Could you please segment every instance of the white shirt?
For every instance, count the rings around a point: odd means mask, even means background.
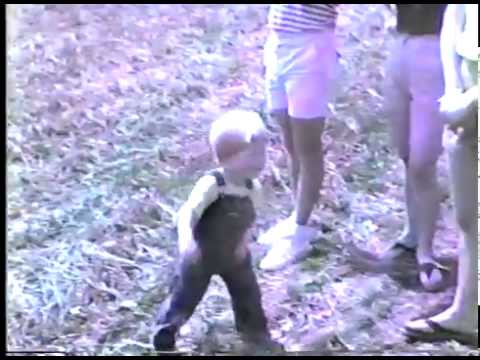
[[[471,61],[478,61],[479,52],[478,43],[478,4],[455,4],[459,7],[463,7],[463,9],[465,20],[463,31],[459,35],[459,39],[457,39],[457,44],[456,49],[459,54],[463,57]]]
[[[187,200],[182,206],[178,212],[177,217],[177,229],[179,240],[180,251],[184,250],[184,246],[188,246],[183,242],[193,240],[193,229],[202,216],[205,210],[214,202],[218,199],[221,194],[228,195],[232,195],[242,197],[250,197],[255,204],[259,203],[261,191],[261,183],[256,179],[252,180],[253,186],[250,190],[246,185],[240,186],[226,182],[222,187],[218,185],[215,176],[209,174],[200,178],[195,185]]]

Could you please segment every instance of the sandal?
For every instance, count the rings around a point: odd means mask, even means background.
[[[422,321],[424,321],[427,327],[423,329],[415,329],[407,326],[404,328],[406,336],[409,342],[415,342],[419,341],[426,342],[439,342],[453,340],[458,342],[464,345],[469,345],[478,346],[478,332],[472,333],[462,333],[457,331],[451,330],[445,328],[430,319],[426,319]]]
[[[405,244],[400,242],[396,242],[379,256],[382,259],[391,259],[399,257],[405,254],[414,255],[416,254],[416,245],[415,247],[411,247]]]

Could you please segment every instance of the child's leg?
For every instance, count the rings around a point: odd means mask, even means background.
[[[173,292],[168,302],[168,307],[159,321],[158,328],[153,340],[154,346],[157,351],[173,350],[175,344],[175,335],[182,325],[186,323],[193,313],[194,309],[201,300],[207,289],[212,274],[207,270],[201,260],[193,259],[193,257],[187,257],[182,260],[180,267],[179,275],[174,279],[173,288]]]
[[[248,253],[244,260],[238,263],[221,275],[226,284],[231,297],[237,330],[249,338],[249,339],[262,341],[271,339],[267,327],[267,320],[262,307],[261,298],[261,293],[252,267],[250,254]]]

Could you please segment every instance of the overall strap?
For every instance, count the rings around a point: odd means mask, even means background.
[[[222,173],[218,170],[215,170],[211,172],[211,175],[215,177],[216,181],[218,186],[221,187],[226,185],[226,182],[224,177]],[[245,184],[245,185],[249,190],[253,190],[254,186],[253,181],[250,179],[246,179]]]
[[[225,186],[226,184],[223,174],[220,171],[216,170],[214,171],[212,171],[211,174],[212,175],[215,177],[217,184],[220,187]]]

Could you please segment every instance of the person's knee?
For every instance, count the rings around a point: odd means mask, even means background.
[[[293,142],[293,136],[291,127],[289,121],[288,109],[281,109],[279,110],[274,110],[270,112],[270,116],[280,127],[282,133],[283,145],[291,157],[296,157]]]
[[[435,172],[429,169],[425,169],[413,168],[414,169],[409,169],[409,173],[410,179],[416,191],[422,192],[429,191],[436,189],[438,183]]]
[[[471,214],[468,214],[460,212],[456,214],[456,220],[459,227],[464,233],[468,233],[471,231],[475,224],[475,219],[472,218]]]
[[[323,157],[320,152],[313,152],[300,157],[300,165],[301,177],[305,179],[313,186],[320,186],[322,181],[323,173]]]
[[[242,241],[236,248],[234,252],[233,258],[232,260],[235,265],[249,267],[251,266],[251,256],[250,252],[248,248],[248,244],[246,241]]]
[[[322,160],[323,156],[322,131],[323,133],[323,119],[319,118],[304,124],[301,119],[296,125],[292,120],[293,128],[293,136],[295,151],[298,155],[299,160],[301,164],[314,162]]]
[[[458,226],[462,231],[466,233],[470,233],[472,229],[477,228],[477,218],[475,214],[474,210],[470,204],[463,204],[461,200],[457,207],[455,216],[457,221]]]
[[[437,176],[436,165],[437,159],[436,157],[432,157],[428,159],[424,158],[417,158],[413,156],[408,156],[406,161],[407,164],[408,174],[415,187],[419,190],[433,188],[437,183]]]
[[[298,155],[299,165],[303,172],[312,173],[322,171],[323,153],[322,143],[319,139],[317,143],[312,142],[303,144],[295,147]]]
[[[410,146],[409,148],[408,115],[408,113],[402,108],[395,109],[391,108],[386,110],[386,116],[389,120],[388,129],[389,141],[390,145],[398,156],[405,164],[408,163]]]
[[[451,187],[454,194],[454,199],[456,218],[457,224],[463,232],[470,233],[473,229],[476,233],[477,225],[476,209],[477,205],[477,180],[475,167],[476,163],[475,157],[469,149],[461,144],[455,144],[448,149],[449,154],[450,172],[449,176],[451,183]]]
[[[289,116],[288,113],[288,109],[277,109],[275,110],[270,110],[269,112],[269,116],[282,127],[288,125]]]
[[[309,141],[301,145],[297,150],[299,163],[300,175],[302,179],[303,186],[312,189],[320,189],[323,178],[323,152],[321,140],[315,141]]]

